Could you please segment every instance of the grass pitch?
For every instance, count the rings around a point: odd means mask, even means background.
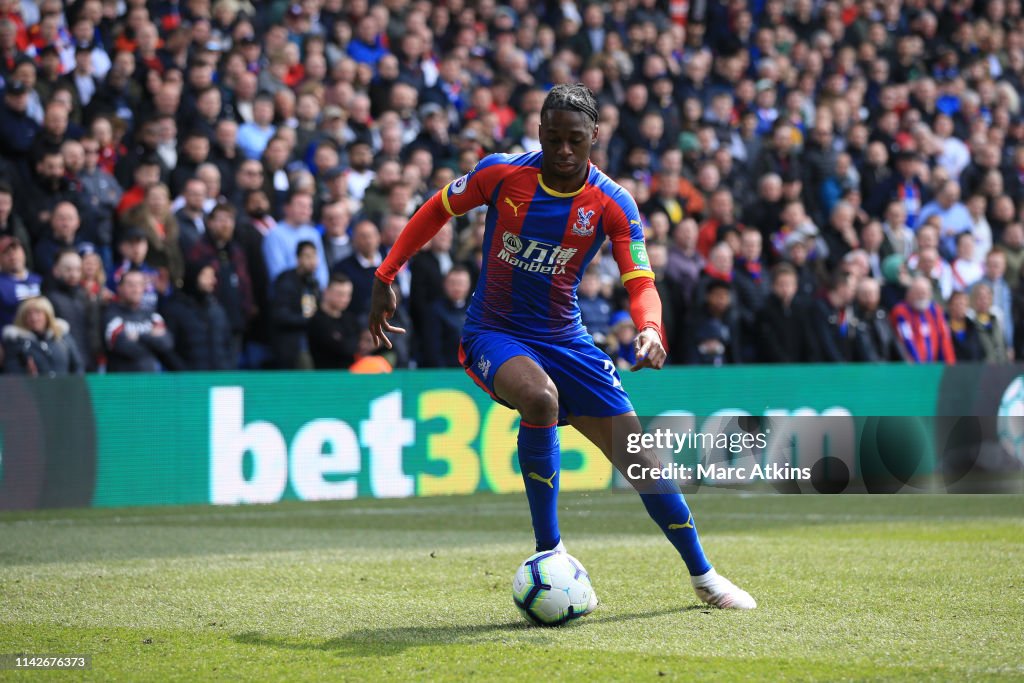
[[[0,670],[3,679],[160,680],[436,680],[554,678],[581,680],[710,679],[1024,679],[1024,498],[1017,496],[749,496],[704,493],[689,498],[709,556],[720,571],[753,593],[760,607],[749,614],[701,608],[683,577],[683,565],[632,493],[563,494],[561,522],[568,549],[585,564],[603,603],[596,613],[559,630],[527,626],[511,604],[511,575],[533,547],[526,501],[520,496],[281,504],[267,507],[60,511],[0,515],[0,653],[90,654],[91,671],[22,674]]]

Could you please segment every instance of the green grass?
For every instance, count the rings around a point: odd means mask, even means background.
[[[760,607],[749,614],[705,609],[683,585],[682,564],[631,493],[562,495],[562,529],[571,552],[585,564],[603,603],[598,612],[559,630],[526,626],[511,603],[511,575],[532,546],[526,502],[519,495],[224,508],[58,511],[0,515],[0,653],[91,654],[90,672],[0,673],[0,679],[160,680],[450,680],[511,678],[737,680],[1024,679],[1024,498],[1017,496],[748,496],[703,493],[690,498],[709,555],[719,570],[756,596]]]

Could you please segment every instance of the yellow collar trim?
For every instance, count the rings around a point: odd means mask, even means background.
[[[542,175],[538,172],[538,181],[542,189],[548,194],[558,198],[567,198],[576,196],[583,192],[587,185],[586,179],[583,185],[576,191],[566,193],[557,191],[549,187],[544,183]],[[588,179],[589,177],[589,164],[588,166]]]

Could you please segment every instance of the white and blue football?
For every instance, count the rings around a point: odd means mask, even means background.
[[[513,598],[516,606],[525,617],[534,624],[545,626],[557,626],[584,615],[591,601],[593,590],[589,576],[581,563],[568,553],[551,550],[536,553],[522,563],[513,577]]]

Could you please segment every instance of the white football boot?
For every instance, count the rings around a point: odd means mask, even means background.
[[[691,583],[698,598],[706,604],[723,609],[740,609],[747,610],[756,608],[756,602],[749,593],[738,587],[726,578],[719,574],[712,568],[709,572],[697,577],[691,577]]]

